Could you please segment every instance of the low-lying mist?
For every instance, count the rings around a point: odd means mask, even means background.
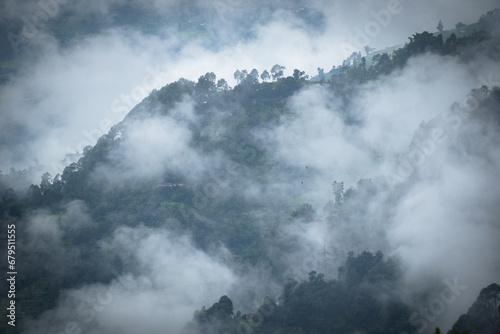
[[[265,89],[281,89],[279,83],[247,85],[233,75],[236,69],[257,69],[259,74],[277,64],[286,65],[285,78],[297,68],[311,75],[346,58],[340,45],[353,44],[353,35],[389,6],[386,1],[347,3],[322,1],[296,2],[297,7],[308,5],[307,18],[297,15],[281,0],[257,9],[238,1],[222,1],[228,9],[221,20],[216,2],[191,1],[196,8],[214,13],[214,22],[202,20],[196,34],[167,23],[154,34],[117,24],[110,13],[125,0],[102,1],[91,1],[88,6],[69,4],[65,10],[110,17],[106,29],[60,43],[47,25],[29,47],[39,51],[0,87],[1,111],[0,168],[31,168],[29,179],[38,184],[42,171],[49,171],[60,184],[74,187],[59,199],[39,203],[18,221],[24,234],[18,238],[24,255],[22,269],[31,279],[54,273],[55,285],[60,286],[51,308],[23,324],[22,333],[179,333],[197,309],[208,308],[225,294],[233,300],[235,312],[254,313],[267,295],[279,301],[288,278],[306,281],[313,270],[335,280],[349,253],[380,252],[401,264],[402,275],[392,296],[418,313],[409,324],[417,326],[421,321],[447,329],[468,309],[483,287],[498,281],[500,245],[499,201],[500,160],[498,98],[499,59],[495,36],[465,53],[449,57],[426,52],[413,58],[403,67],[342,92],[295,77],[303,86],[270,107],[256,97]],[[497,2],[485,1],[476,6],[460,0],[454,13],[447,2],[400,2],[400,10],[366,44],[380,48],[402,43],[417,29],[433,30],[439,19],[473,21]],[[426,319],[420,312],[437,298],[428,293],[454,284],[458,292],[442,312]],[[5,1],[1,17],[13,20],[34,10],[32,6]],[[180,1],[133,3],[169,16],[182,6]],[[227,80],[226,85],[203,90],[197,78],[210,71]],[[35,197],[36,187],[12,186],[22,202]],[[243,32],[235,28],[242,19],[248,29]],[[218,40],[217,45],[208,45],[204,37]],[[40,198],[50,192],[41,184]],[[382,300],[387,296],[373,292]]]

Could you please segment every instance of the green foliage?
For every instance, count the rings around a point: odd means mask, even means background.
[[[288,280],[283,289],[283,293],[280,299],[282,303],[276,304],[270,300],[264,303],[255,313],[261,321],[259,326],[253,326],[255,333],[288,333],[294,332],[307,333],[342,333],[360,331],[371,333],[395,333],[403,331],[412,331],[408,322],[409,310],[407,306],[390,297],[382,301],[377,297],[383,292],[388,293],[397,286],[399,269],[397,264],[391,260],[383,260],[382,253],[373,254],[365,252],[355,258],[351,252],[344,266],[338,270],[348,273],[338,280],[326,280],[324,275],[314,271],[310,272],[308,280],[300,283],[292,279]],[[207,321],[207,314],[220,307],[220,301],[206,311],[203,308],[195,313],[192,324],[197,324],[198,328]],[[250,321],[245,314],[241,320],[236,317],[225,317],[225,328],[229,329],[228,333],[236,333],[236,321]],[[215,322],[220,326],[220,322]]]
[[[164,188],[152,189],[150,180],[138,178],[127,184],[114,184],[105,179],[96,181],[94,174],[100,166],[111,163],[109,156],[117,146],[113,139],[121,124],[105,136],[77,162],[69,165],[60,177],[43,174],[40,185],[32,185],[24,199],[11,188],[4,191],[0,205],[3,222],[22,221],[30,214],[41,208],[48,210],[64,231],[62,244],[89,246],[111,235],[118,227],[143,225],[150,227],[162,227],[177,233],[190,233],[197,248],[208,249],[215,244],[222,243],[230,250],[234,261],[251,270],[255,264],[269,263],[270,271],[277,277],[288,269],[272,263],[266,257],[266,250],[270,243],[283,250],[292,252],[301,248],[297,241],[280,239],[278,226],[289,223],[288,217],[311,222],[315,216],[313,207],[306,202],[291,212],[284,203],[264,203],[245,198],[232,189],[240,189],[239,180],[230,176],[224,167],[213,167],[212,175],[202,179],[200,185],[172,189]],[[356,256],[350,252],[344,265],[339,268],[338,280],[327,280],[322,273],[311,272],[308,280],[304,282],[289,280],[284,286],[281,303],[257,330],[264,332],[273,328],[283,328],[287,331],[300,330],[306,332],[348,332],[363,330],[372,333],[397,332],[407,330],[408,309],[392,297],[391,291],[395,290],[401,274],[399,264],[393,259],[384,259],[381,253],[363,252]],[[161,111],[168,114],[169,110],[164,104],[175,106],[176,93],[187,94],[195,100],[203,90],[207,103],[197,103],[194,110],[201,116],[213,109],[238,103],[239,109],[232,117],[222,118],[233,140],[220,142],[202,135],[203,129],[194,129],[193,145],[198,149],[220,149],[238,166],[240,172],[250,173],[264,184],[275,167],[265,151],[251,135],[249,129],[271,123],[290,113],[286,108],[287,99],[306,84],[303,80],[290,77],[272,83],[240,84],[232,90],[222,91],[213,88],[215,77],[208,75],[201,78],[200,85],[184,81],[169,85],[151,96],[145,103],[160,103]],[[105,262],[109,267],[101,268],[88,261],[74,264],[72,272],[55,274],[33,265],[24,271],[22,287],[34,306],[29,312],[32,317],[55,305],[58,290],[98,280],[105,282],[111,279],[110,269],[119,272],[124,268],[120,260]],[[360,180],[356,187],[345,190],[342,182],[334,182],[330,212],[327,222],[348,225],[367,218],[365,203],[378,192],[371,180]],[[229,298],[223,298],[207,310],[202,309],[196,318],[211,330],[232,333],[241,319],[234,315]],[[476,102],[477,111],[470,115],[489,124],[500,123],[500,115],[487,110],[498,110],[500,95],[498,89],[481,88],[472,91],[471,96]],[[80,229],[72,229],[64,208],[67,203],[76,199],[84,201],[89,209],[90,222]],[[187,183],[180,176],[169,170],[167,166],[164,176],[155,183],[170,182]],[[103,255],[95,247],[82,247],[87,250],[80,255],[85,259],[99,258]],[[57,284],[48,286],[42,300],[37,298],[35,293],[49,277]],[[48,262],[45,254],[30,254],[33,263]],[[141,117],[141,111],[138,107],[130,117]],[[216,190],[210,194],[208,184],[216,184]],[[378,298],[382,293],[386,301],[382,303]],[[355,232],[351,232],[350,238],[356,240]]]
[[[329,77],[332,84],[335,90],[344,91],[346,88],[350,89],[352,85],[363,83],[377,78],[382,75],[386,75],[397,69],[404,67],[410,58],[425,53],[432,53],[442,55],[454,55],[458,54],[469,46],[476,45],[490,37],[491,27],[497,12],[485,17],[480,21],[484,23],[485,30],[478,31],[474,30],[469,33],[460,33],[461,38],[457,38],[457,34],[453,33],[444,41],[443,34],[435,35],[426,31],[414,34],[404,46],[396,50],[390,55],[387,52],[375,54],[371,59],[371,64],[368,68],[366,65],[366,59],[361,57],[361,53],[355,52],[344,61],[342,65],[325,74],[320,71],[314,79],[318,81],[324,80]],[[367,54],[372,50],[368,46],[364,48]],[[465,28],[460,26],[462,31]]]
[[[192,82],[180,80],[179,81],[169,84],[158,91],[156,97],[161,103],[167,107],[173,107],[176,103],[180,102],[185,95],[191,95],[194,91],[195,86]],[[210,75],[206,75],[200,78],[198,84],[198,88],[205,89],[209,89],[214,82],[210,81],[211,77]]]
[[[500,10],[496,8],[496,9],[489,11],[484,15],[481,16],[478,22],[478,23],[481,27],[482,30],[491,31],[498,28],[500,20],[499,21],[500,15]]]
[[[384,333],[408,330],[407,318],[409,311],[405,305],[390,299],[384,302],[377,299],[377,295],[385,291],[389,292],[397,284],[399,275],[399,266],[392,260],[384,261],[381,253],[374,254],[364,252],[355,258],[351,252],[344,265],[339,268],[339,280],[325,281],[324,276],[313,271],[309,275],[309,280],[299,284],[294,281],[290,281],[285,285],[283,303],[285,317],[284,324],[285,328],[299,328],[307,333],[353,332],[357,330],[361,330],[373,333]]]
[[[277,64],[272,67],[271,72],[273,80],[277,80],[283,77],[283,70],[286,69],[285,67],[278,64]]]
[[[315,218],[314,208],[307,203],[295,208],[291,213],[288,204],[274,198],[252,199],[238,193],[244,187],[238,178],[247,176],[264,188],[270,178],[281,177],[284,181],[292,173],[279,176],[283,167],[272,160],[267,151],[252,134],[257,130],[277,125],[285,117],[294,116],[288,106],[290,97],[311,83],[305,80],[305,72],[296,69],[292,76],[284,78],[284,66],[274,65],[270,72],[264,71],[259,78],[257,70],[236,72],[237,86],[231,90],[224,79],[217,80],[216,75],[210,72],[200,77],[196,83],[181,79],[154,92],[128,114],[123,123],[117,125],[92,148],[86,149],[82,158],[66,167],[61,175],[43,174],[39,185],[26,185],[27,193],[21,193],[11,185],[28,178],[28,172],[12,170],[7,176],[0,173],[0,216],[2,224],[18,221],[21,229],[32,214],[45,209],[63,231],[62,245],[83,245],[81,259],[98,259],[102,255],[95,245],[101,240],[110,237],[118,227],[143,225],[191,235],[197,248],[206,250],[215,244],[222,244],[228,248],[235,262],[251,270],[253,265],[267,262],[266,250],[269,244],[277,242],[282,249],[293,251],[300,248],[297,241],[285,242],[279,239],[277,226],[289,223],[289,217],[309,222]],[[387,333],[408,330],[408,309],[390,295],[400,277],[399,263],[392,259],[384,259],[381,253],[364,252],[356,256],[350,252],[344,265],[340,267],[338,280],[327,280],[324,275],[313,271],[306,282],[288,281],[283,287],[282,301],[255,331],[263,333],[280,327],[285,332],[321,333],[365,331],[371,333]],[[138,177],[130,181],[116,182],[96,176],[102,166],[119,171],[111,158],[118,148],[115,135],[125,129],[129,120],[149,117],[151,111],[165,117],[186,97],[194,102],[194,111],[200,122],[192,126],[192,148],[206,154],[220,152],[239,169],[235,175],[227,175],[226,166],[211,166],[210,174],[201,176],[198,184],[190,184],[166,164],[165,173],[156,180]],[[365,58],[353,53],[345,65],[333,70],[331,85],[338,97],[347,103],[357,86],[403,67],[411,57],[427,52],[452,56],[488,37],[484,33],[458,38],[453,33],[447,39],[426,32],[410,36],[410,42],[390,56],[386,52],[375,56],[370,67]],[[109,262],[109,267],[94,266],[94,260],[75,263],[71,272],[50,272],[35,265],[51,260],[46,254],[22,254],[26,258],[31,257],[33,266],[27,266],[19,289],[34,306],[25,313],[33,317],[54,306],[61,288],[71,289],[88,282],[111,280],[110,270],[122,271],[123,263],[118,259]],[[367,200],[375,194],[373,183],[366,180],[345,191],[342,181],[333,183],[334,201],[327,203],[328,223],[349,224],[365,218]],[[192,331],[233,333],[244,316],[234,315],[232,301],[224,295],[217,303],[196,313],[191,326]],[[499,89],[490,90],[481,88],[473,91],[471,95],[478,103],[478,112],[471,116],[500,123],[500,116],[485,110],[496,110],[500,100]],[[74,229],[64,207],[73,200],[84,201],[89,209],[90,222],[79,229]],[[186,187],[152,189],[152,183],[186,183]],[[277,276],[287,270],[271,263],[269,268]],[[225,134],[215,134],[210,130],[220,124],[225,129]],[[382,302],[377,298],[382,293],[388,299]],[[355,122],[346,115],[346,123]],[[255,321],[245,316],[244,322]],[[36,298],[40,290],[46,292]]]
[[[231,299],[225,295],[220,298],[219,302],[216,303],[211,306],[206,312],[206,318],[211,319],[209,318],[213,318],[222,319],[223,320],[228,318],[233,315],[233,303]]]
[[[220,298],[218,303],[213,304],[208,310],[203,307],[200,311],[195,311],[192,322],[187,323],[182,332],[186,334],[191,333],[218,333],[222,334],[230,332],[235,333],[237,323],[233,317],[233,304],[231,299],[225,295]]]

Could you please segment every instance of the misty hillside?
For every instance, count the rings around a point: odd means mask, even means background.
[[[499,331],[500,177],[500,61],[500,11],[485,2],[479,15],[451,23],[452,13],[436,4],[435,12],[447,22],[426,30],[412,29],[401,41],[390,34],[428,16],[422,4],[403,3],[398,10],[384,3],[358,5],[326,4],[319,1],[259,1],[252,5],[237,1],[136,2],[110,0],[83,5],[54,2],[38,4],[6,2],[1,7],[2,52],[0,56],[2,112],[0,142],[1,161],[0,184],[1,249],[5,249],[1,304],[7,312],[0,326],[2,333],[221,333],[432,333],[437,332],[484,334]],[[359,27],[368,31],[369,22],[377,22],[380,30],[361,51],[356,43]],[[30,38],[25,18],[36,17],[38,6],[45,6],[46,24],[32,22],[39,36]],[[367,16],[350,29],[347,21],[338,22],[339,12],[353,20],[365,11]],[[341,30],[355,31],[346,55]],[[323,71],[325,58],[332,71]]]

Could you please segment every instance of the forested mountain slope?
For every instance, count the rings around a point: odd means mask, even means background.
[[[311,82],[298,68],[292,76],[284,77],[279,64],[260,77],[257,71],[238,70],[234,89],[212,72],[201,76],[197,82],[181,79],[151,93],[92,147],[86,147],[82,158],[66,167],[61,175],[43,174],[41,183],[22,192],[10,186],[18,172],[2,175],[0,211],[3,232],[14,223],[19,242],[16,251],[21,278],[17,283],[18,333],[61,332],[66,325],[84,332],[135,333],[145,326],[151,332],[224,333],[320,333],[343,332],[392,333],[433,330],[439,320],[429,320],[415,310],[428,306],[450,281],[469,281],[470,291],[493,283],[499,226],[497,181],[499,157],[500,89],[476,83],[456,104],[440,98],[449,87],[439,82],[427,101],[413,99],[435,78],[447,77],[453,69],[463,74],[500,61],[498,34],[484,30],[463,38],[443,38],[426,32],[414,34],[406,45],[391,55],[380,55],[369,68],[364,62],[348,64],[332,75],[330,83]],[[456,330],[482,331],[469,317],[460,317]],[[389,115],[389,106],[399,103],[408,108]],[[461,311],[456,303],[445,307],[453,314]],[[444,234],[454,241],[449,245],[440,243]],[[427,263],[434,263],[430,270],[418,273]],[[419,89],[397,93],[402,86]],[[433,108],[416,108],[431,101]],[[461,240],[455,230],[471,238]],[[477,245],[487,246],[482,254]]]

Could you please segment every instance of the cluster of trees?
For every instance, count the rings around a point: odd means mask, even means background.
[[[356,256],[350,252],[343,266],[338,268],[339,274],[338,279],[326,280],[323,274],[311,270],[308,280],[300,282],[289,278],[278,298],[267,296],[261,306],[253,312],[244,314],[239,311],[234,313],[232,300],[225,295],[208,309],[204,307],[194,312],[193,319],[183,328],[183,334],[216,333],[224,334],[249,333],[303,333],[340,333],[363,332],[377,334],[411,332],[416,330],[409,320],[413,311],[407,304],[399,300],[396,292],[399,287],[399,281],[402,271],[397,259],[385,258],[381,252],[374,253],[364,252]],[[466,315],[462,315],[452,328],[450,334],[485,333],[492,333],[500,330],[500,285],[492,284],[482,290],[477,300]],[[436,328],[434,333],[441,334],[440,328]]]
[[[234,78],[237,80],[238,84],[259,84],[259,74],[256,69],[252,69],[249,74],[247,70],[237,70],[234,74]],[[260,74],[260,78],[263,82],[276,81],[280,79],[284,78],[284,70],[287,68],[278,64],[277,64],[272,67],[270,71],[265,70]],[[308,78],[305,74],[305,72],[294,68],[293,78],[297,80],[301,79],[304,80]]]
[[[340,90],[353,84],[357,84],[376,79],[380,75],[388,74],[394,70],[404,67],[408,59],[417,55],[428,52],[443,55],[458,55],[463,50],[478,44],[493,35],[499,24],[500,10],[495,9],[482,16],[477,23],[472,25],[470,29],[464,24],[460,22],[455,25],[456,30],[445,39],[443,35],[444,24],[441,20],[436,27],[440,34],[433,34],[426,31],[414,34],[404,46],[398,49],[391,54],[386,53],[378,54],[372,57],[372,63],[368,67],[367,57],[362,57],[361,52],[354,52],[344,60],[342,66],[334,67],[329,73],[324,73],[323,69],[318,68],[318,74],[314,79],[320,81],[330,81],[335,89]],[[364,49],[367,56],[375,50],[366,45]]]
[[[290,76],[273,82],[257,83],[251,87],[243,83],[230,90],[225,79],[217,79],[214,73],[207,73],[194,82],[182,79],[155,91],[131,112],[122,123],[117,125],[106,135],[99,139],[95,146],[85,150],[83,157],[76,162],[69,164],[60,175],[43,174],[38,185],[23,181],[20,189],[13,187],[31,176],[31,172],[11,170],[9,174],[0,174],[0,219],[3,224],[18,223],[17,234],[27,235],[28,221],[39,212],[45,212],[60,225],[62,232],[62,244],[77,247],[84,244],[80,256],[87,260],[72,264],[71,269],[58,272],[48,272],[38,264],[49,262],[48,254],[30,254],[21,247],[18,251],[23,260],[23,279],[17,286],[25,298],[19,298],[20,314],[35,317],[54,306],[60,289],[76,287],[82,284],[97,281],[105,282],[113,277],[111,271],[121,272],[123,264],[113,261],[104,269],[88,259],[103,258],[95,246],[98,241],[111,235],[115,229],[121,226],[139,226],[175,228],[179,233],[189,233],[198,248],[207,249],[215,242],[226,244],[236,259],[244,259],[260,235],[260,222],[253,220],[253,211],[270,220],[281,214],[286,221],[287,213],[285,209],[280,212],[249,201],[235,191],[239,188],[235,176],[221,191],[233,191],[234,195],[221,197],[212,195],[208,186],[214,181],[210,175],[203,179],[194,187],[182,176],[169,170],[168,165],[163,176],[153,181],[157,183],[185,183],[187,187],[179,187],[174,191],[167,189],[151,189],[151,180],[138,178],[117,185],[95,178],[97,168],[104,165],[114,168],[113,163],[109,158],[118,148],[118,142],[114,140],[118,132],[125,131],[127,121],[149,117],[151,110],[165,115],[187,95],[196,101],[195,112],[200,116],[200,123],[193,128],[192,147],[207,155],[213,150],[221,150],[242,169],[255,171],[257,179],[265,176],[269,170],[268,161],[263,148],[256,143],[251,134],[251,128],[272,122],[288,111],[286,107],[287,99],[308,82]],[[89,223],[76,230],[66,223],[66,205],[75,200],[82,200],[88,209]],[[206,133],[212,121],[220,123],[227,129],[226,136],[235,140],[214,139]],[[229,117],[218,117],[217,110],[228,110],[228,106],[239,104],[242,110]],[[213,167],[213,175],[225,175],[225,166]]]
[[[482,15],[478,21],[481,30],[492,31],[495,29],[498,29],[499,25],[500,10],[496,8],[495,9],[490,11],[483,15]]]
[[[351,251],[344,265],[339,268],[339,279],[327,280],[323,274],[311,270],[308,280],[300,282],[289,278],[279,299],[268,297],[255,313],[243,314],[239,311],[233,315],[232,303],[228,297],[224,296],[208,310],[204,308],[195,312],[193,319],[185,328],[185,333],[241,333],[250,330],[255,333],[346,333],[358,331],[383,334],[388,333],[410,332],[412,328],[408,321],[411,311],[406,304],[402,303],[391,293],[397,289],[401,268],[395,259],[384,259],[382,253],[363,252],[355,257]],[[385,295],[384,300],[379,297]]]
[[[329,72],[330,78],[326,79],[327,77],[323,70],[318,69],[318,73],[317,80],[331,82],[335,89],[344,89],[348,86],[350,90],[353,84],[360,84],[377,78],[381,75],[386,75],[397,69],[402,69],[410,58],[427,52],[443,55],[455,55],[460,54],[461,50],[476,45],[490,37],[488,33],[484,31],[480,31],[468,36],[459,38],[453,33],[444,42],[442,34],[436,36],[426,31],[414,34],[404,46],[396,50],[390,55],[387,53],[377,54],[372,57],[372,64],[368,67],[366,57],[362,57],[360,52],[355,52],[344,61],[342,66],[333,69]]]

